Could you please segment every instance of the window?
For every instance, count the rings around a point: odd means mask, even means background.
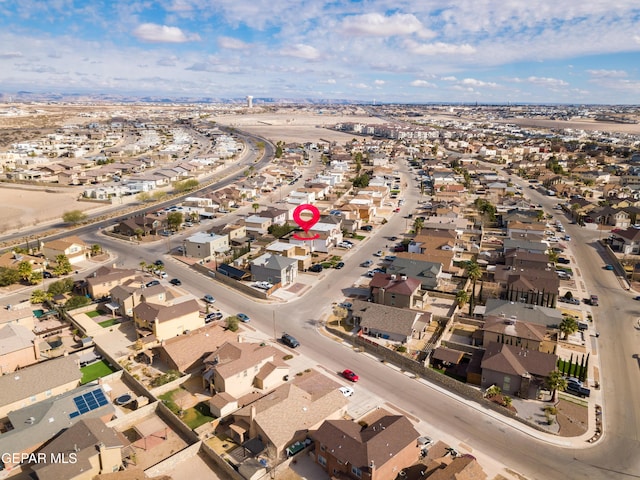
[[[326,460],[323,456],[319,455],[318,456],[318,463],[323,466],[326,467]]]
[[[361,478],[362,474],[361,470],[358,468],[354,466],[352,466],[351,471],[351,473],[359,478]]]
[[[326,451],[326,446],[322,444],[320,445],[320,449],[322,452]]]

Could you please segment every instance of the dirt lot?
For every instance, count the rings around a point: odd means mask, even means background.
[[[569,437],[579,436],[583,434],[587,431],[588,421],[588,409],[584,406],[562,399],[560,399],[557,406],[557,414],[556,419],[560,427],[559,434],[560,436]]]

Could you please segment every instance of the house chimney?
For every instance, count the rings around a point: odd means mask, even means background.
[[[407,279],[407,275],[401,275],[401,280],[406,281]]]
[[[251,405],[250,410],[250,416],[249,421],[250,419],[250,424],[252,425],[255,419],[256,413],[256,409],[255,405]]]
[[[396,276],[395,274],[391,274],[390,277],[391,280],[396,280]]]

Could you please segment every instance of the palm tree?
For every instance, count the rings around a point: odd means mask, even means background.
[[[464,290],[460,289],[456,294],[456,302],[459,308],[462,309],[467,302],[469,301],[469,297],[468,293]]]
[[[545,218],[545,214],[543,210],[538,210],[537,213],[536,217],[539,222],[540,222]]]
[[[503,399],[503,406],[507,408],[510,408],[512,404],[512,398],[508,396],[504,396]]]
[[[139,265],[141,270],[144,272],[147,270],[148,266],[148,264],[144,261],[140,261]]]
[[[254,203],[253,202],[252,207],[254,211],[255,214],[260,207],[260,204],[258,203]]]
[[[471,315],[473,311],[474,303],[475,299],[476,285],[477,280],[482,277],[482,271],[479,265],[476,261],[468,261],[466,267],[467,272],[467,276],[472,282],[472,294],[470,298],[469,307],[469,315]]]
[[[562,373],[557,370],[553,370],[555,371],[550,372],[545,381],[546,385],[552,392],[552,401],[555,402],[556,398],[556,392],[566,390],[567,386],[567,382]]]
[[[419,217],[415,219],[413,226],[416,235],[420,234],[421,231],[424,225],[424,219],[421,217]]]
[[[571,334],[575,333],[578,329],[578,324],[575,318],[572,316],[567,315],[563,319],[560,324],[558,328],[563,334],[565,339]]]
[[[91,247],[91,256],[95,256],[102,252],[102,247],[98,244],[93,244]]]

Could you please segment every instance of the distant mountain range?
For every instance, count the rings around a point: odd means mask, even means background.
[[[148,96],[105,94],[37,92],[25,91],[19,91],[14,93],[0,93],[0,102],[38,102],[109,103],[171,103],[190,104],[194,103],[217,104],[246,104],[246,98],[202,97],[180,97]],[[337,104],[342,105],[367,103],[345,99],[341,99],[285,98],[263,97],[253,97],[253,105],[268,104],[315,104],[322,105]]]

